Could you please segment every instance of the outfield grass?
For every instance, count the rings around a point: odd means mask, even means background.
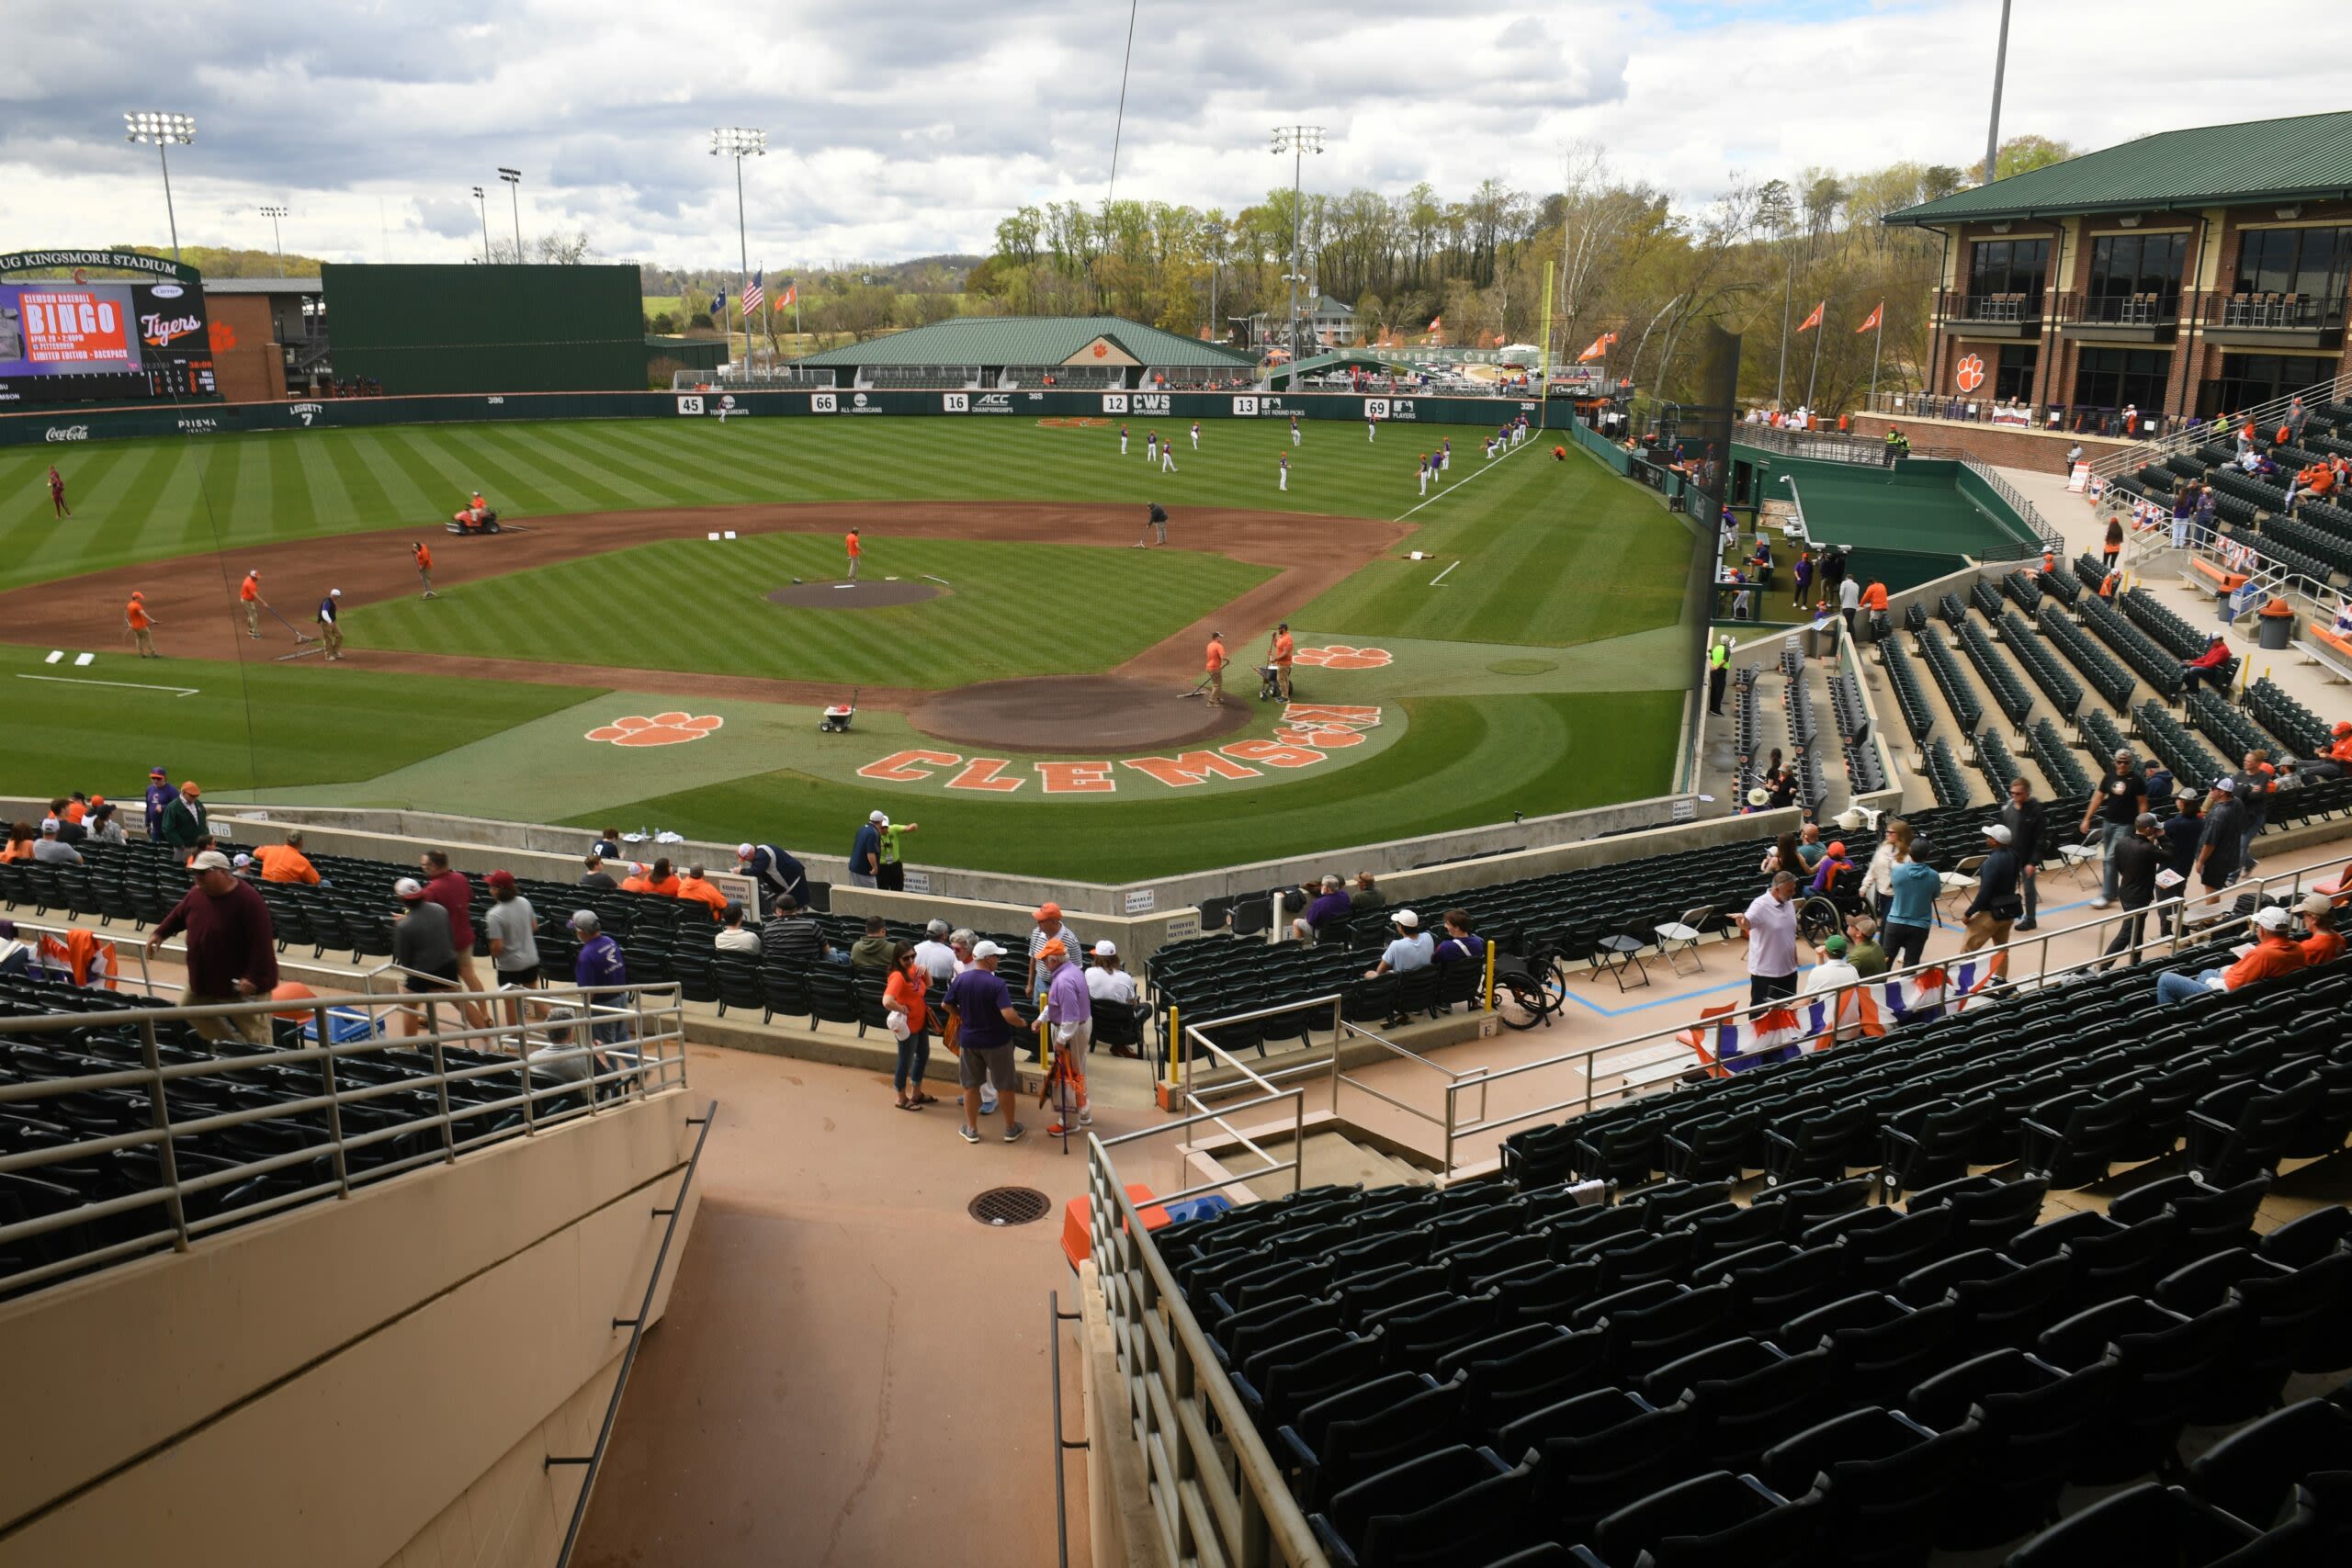
[[[1018,675],[1094,672],[1114,667],[1272,576],[1272,570],[1200,552],[893,537],[882,530],[865,536],[865,575],[944,578],[953,588],[936,600],[857,611],[782,606],[766,602],[766,592],[793,581],[838,578],[843,560],[838,534],[776,534],[722,542],[675,539],[444,589],[434,602],[413,597],[361,608],[346,616],[355,645],[575,663],[935,689]]]
[[[47,649],[0,646],[0,673],[13,715],[0,753],[0,793],[44,795],[82,788],[128,801],[141,796],[149,768],[163,763],[175,781],[193,777],[209,792],[355,782],[498,733],[595,695],[590,688],[380,674],[311,662],[260,666],[192,660],[103,658],[86,669],[44,663]]]
[[[844,786],[788,769],[610,808],[571,819],[585,829],[625,818],[720,841],[747,838],[846,855],[856,827],[878,805],[922,825],[908,852],[912,862],[1113,883],[1333,849],[1373,840],[1510,821],[1513,810],[1549,814],[1655,795],[1668,789],[1684,694],[1664,692],[1408,699],[1408,731],[1397,743],[1360,765],[1303,775],[1296,783],[1244,796],[1154,797],[1086,807],[1084,816],[1043,801],[914,799],[882,786]]]

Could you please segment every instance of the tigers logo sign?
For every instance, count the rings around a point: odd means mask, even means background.
[[[1970,354],[1959,360],[1955,368],[1955,379],[1959,389],[1963,392],[1974,392],[1984,383],[1986,377],[1986,367],[1981,355]]]

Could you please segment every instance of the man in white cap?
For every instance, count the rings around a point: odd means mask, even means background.
[[[2308,962],[2302,947],[2291,939],[2292,914],[2286,908],[2274,906],[2257,909],[2253,918],[2257,938],[2256,945],[2228,969],[2210,969],[2195,975],[2183,971],[2167,971],[2158,976],[2157,995],[2161,1002],[2177,1002],[2204,991],[2230,990],[2305,968]]]
[[[849,859],[850,876],[854,886],[877,888],[882,844],[882,831],[889,825],[886,813],[877,809],[871,812],[867,820],[856,832]]]
[[[2300,944],[2309,967],[2331,962],[2344,954],[2346,946],[2344,937],[2334,929],[2334,900],[2326,894],[2313,892],[2306,895],[2300,906],[2307,933]]]
[[[1420,931],[1418,915],[1408,908],[1395,911],[1391,921],[1396,934],[1385,949],[1378,964],[1365,972],[1367,978],[1389,973],[1405,974],[1425,967],[1431,963],[1434,944],[1430,935]]]
[[[918,829],[919,824],[913,822],[895,823],[885,818],[880,826],[879,859],[876,870],[878,886],[883,890],[904,891],[904,865],[902,858],[902,837]]]
[[[807,894],[805,867],[794,857],[775,845],[740,843],[737,851],[738,873],[753,880],[758,892],[761,915],[769,912],[780,897],[788,897],[805,904]]]
[[[973,946],[974,966],[955,977],[944,999],[956,1024],[956,1048],[965,1113],[959,1134],[967,1144],[978,1144],[983,1083],[994,1087],[1004,1120],[1003,1142],[1017,1143],[1025,1131],[1016,1118],[1019,1086],[1012,1038],[1029,1026],[1014,1010],[1009,989],[994,971],[1005,950],[993,942],[982,941]]]
[[[342,596],[339,589],[330,589],[329,594],[320,602],[315,619],[320,627],[328,660],[340,660],[344,658],[342,635],[339,623],[339,601]]]
[[[144,948],[152,959],[166,939],[185,931],[187,980],[180,1001],[188,1006],[227,1003],[267,996],[279,983],[272,922],[259,891],[234,874],[227,855],[209,849],[196,855],[191,864],[196,885],[153,928]],[[225,1040],[235,1034],[258,1046],[269,1043],[269,1019],[263,1013],[192,1021],[195,1030],[208,1040]]]
[[[429,994],[457,990],[459,985],[458,957],[447,909],[427,896],[425,886],[417,879],[403,877],[395,882],[393,890],[401,906],[392,926],[393,961],[405,972],[401,989],[413,994]],[[400,1032],[404,1035],[414,1035],[424,1026],[419,1011],[403,1009]]]
[[[32,857],[37,863],[80,866],[84,863],[83,855],[70,844],[61,838],[61,823],[56,817],[44,817],[40,825],[40,836],[32,847]]]
[[[1125,1019],[1133,1017],[1136,1010],[1135,982],[1121,966],[1116,946],[1107,939],[1096,942],[1092,949],[1093,964],[1083,976],[1097,1019],[1107,1015]],[[1141,1055],[1135,1047],[1114,1043],[1110,1046],[1113,1056],[1132,1057]]]
[[[2206,897],[2197,900],[2201,907],[2209,898],[2213,906],[2211,911],[2191,919],[2184,908],[2183,919],[2185,925],[2209,924],[2222,919],[2222,890],[2234,879],[2239,868],[2246,815],[2235,798],[2236,787],[2233,779],[2225,774],[2213,780],[2208,795],[2194,867],[2199,886]]]
[[[2024,906],[2018,890],[2019,866],[2010,829],[1996,821],[1983,830],[1989,850],[1977,874],[1978,882],[1974,897],[1963,916],[1967,936],[1960,951],[1964,953],[1983,946],[2005,944]]]

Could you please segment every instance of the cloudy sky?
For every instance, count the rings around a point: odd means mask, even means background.
[[[493,234],[514,227],[497,166],[519,167],[522,231],[585,227],[603,257],[728,265],[735,256],[732,172],[707,152],[713,125],[763,127],[772,151],[745,166],[752,258],[773,266],[988,249],[995,221],[1019,203],[1102,197],[1108,175],[1129,7],[1116,0],[886,0],[882,3],[566,0],[208,0],[74,11],[0,0],[14,62],[0,75],[0,249],[167,239],[154,152],[121,140],[124,109],[175,109],[197,117],[198,143],[175,150],[172,185],[184,243],[267,245],[264,203],[287,205],[286,245],[335,260],[461,261],[482,244],[472,185],[488,186]],[[1329,146],[1306,175],[1317,188],[1402,190],[1420,179],[1459,195],[1489,175],[1534,191],[1557,182],[1561,146],[1578,138],[1606,143],[1617,166],[1700,203],[1740,173],[1980,158],[1999,0],[1803,0],[1519,5],[1475,0],[1140,0],[1117,185],[1122,195],[1239,207],[1289,174],[1267,148],[1270,127],[1294,120],[1327,126]],[[2159,42],[2213,33],[2212,9],[2177,0],[2022,0],[2014,27],[2003,125],[2097,146],[2177,126],[2346,107],[2341,72],[2282,70],[2275,50],[2212,47],[2167,84]],[[2315,37],[2334,5],[2287,0],[2264,11],[2268,37]]]

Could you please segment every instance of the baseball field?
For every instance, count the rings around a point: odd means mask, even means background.
[[[1177,425],[1173,472],[1146,462],[1142,420],[1124,457],[1114,426],[1053,422],[734,419],[419,426],[100,443],[0,451],[0,658],[17,718],[0,757],[0,790],[131,795],[156,762],[222,800],[384,806],[760,840],[838,854],[870,808],[919,823],[915,862],[1115,882],[1604,804],[1667,790],[1689,686],[1691,530],[1647,491],[1541,439],[1484,459],[1475,429],[1309,423],[1298,446],[1276,422],[1204,422],[1196,449]],[[1290,704],[1261,696],[1255,670],[1283,619],[1298,649]],[[458,538],[443,523],[479,487],[510,531]],[[1231,649],[1222,708],[1195,694],[1212,631]],[[335,588],[348,658],[321,658],[317,608]],[[161,660],[133,659],[123,606],[140,592]],[[1423,494],[1414,474],[1419,451],[1452,434],[1452,467]],[[236,592],[249,570],[263,591],[253,637]],[[54,517],[45,484],[55,461],[74,514]],[[822,708],[855,701],[846,733],[820,733]],[[1149,502],[1170,512],[1166,545],[1147,545]],[[433,553],[430,599],[411,552],[418,541]],[[850,529],[861,541],[856,583],[845,582]]]

